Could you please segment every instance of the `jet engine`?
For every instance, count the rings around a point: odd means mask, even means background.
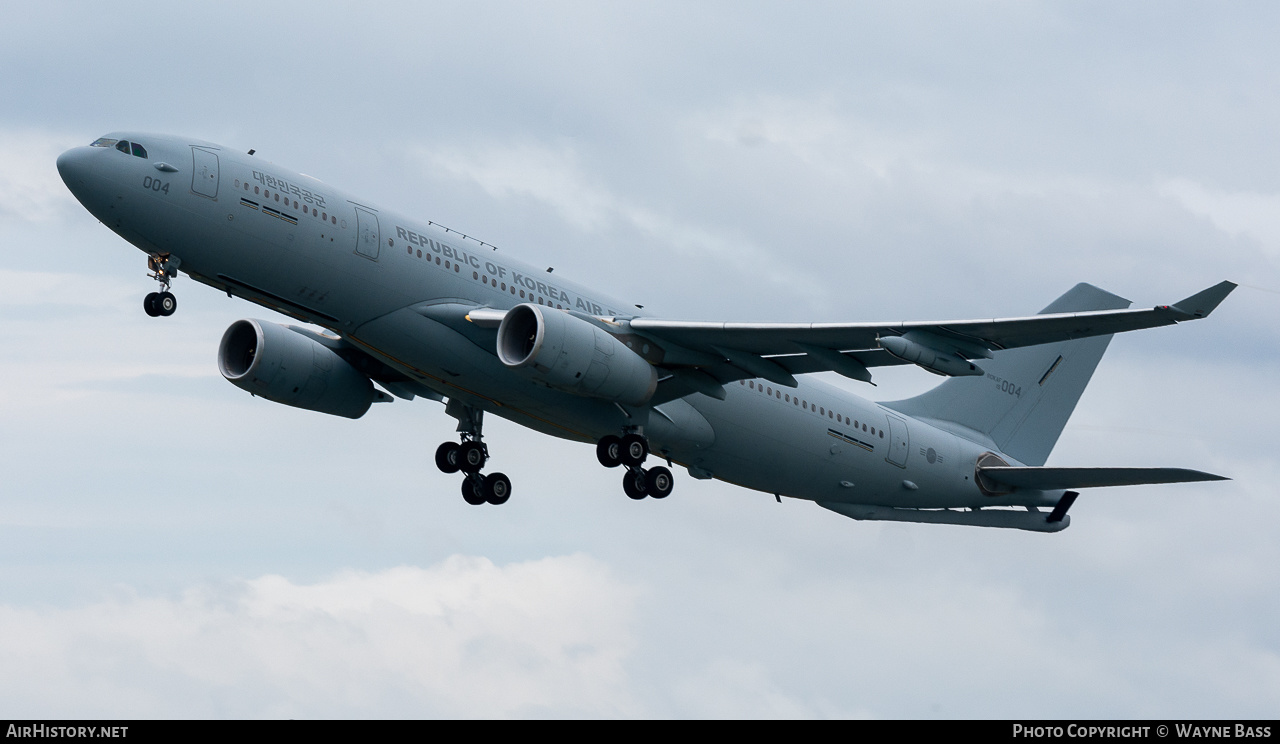
[[[507,312],[499,327],[497,337],[497,355],[508,368],[530,370],[533,376],[551,387],[580,395],[639,405],[649,400],[656,389],[657,375],[654,367],[613,336],[589,322],[564,312],[526,303],[516,306]]]
[[[373,402],[386,399],[385,395],[375,389],[370,380],[328,347],[302,333],[282,325],[246,318],[232,324],[223,335],[218,354],[219,370],[228,381],[244,390],[272,401],[295,407],[354,419],[363,416]]]

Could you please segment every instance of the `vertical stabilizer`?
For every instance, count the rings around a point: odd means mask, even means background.
[[[1108,335],[1000,351],[992,359],[982,361],[985,376],[952,378],[920,396],[881,405],[917,418],[953,422],[988,435],[1004,453],[1028,465],[1043,466],[1112,338]],[[1079,312],[1128,308],[1131,302],[1089,284],[1080,283],[1045,308],[1040,314]]]

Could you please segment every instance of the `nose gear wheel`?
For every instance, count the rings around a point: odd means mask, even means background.
[[[173,315],[176,311],[177,303],[176,297],[169,291],[171,281],[176,275],[180,260],[167,254],[148,257],[148,270],[153,273],[149,275],[160,284],[161,291],[149,293],[144,299],[143,307],[148,316],[155,317],[165,317]]]

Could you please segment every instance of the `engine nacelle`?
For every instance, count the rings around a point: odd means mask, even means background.
[[[507,312],[498,330],[497,353],[503,364],[514,369],[526,369],[547,385],[571,393],[637,405],[645,404],[656,390],[657,374],[654,367],[613,336],[589,322],[564,312],[526,303],[516,306]]]
[[[236,321],[224,333],[218,352],[219,370],[228,381],[244,390],[272,401],[291,406],[355,419],[364,415],[372,403],[386,397],[373,387],[371,381],[330,349],[312,338],[281,325],[252,319]]]
[[[879,338],[878,342],[881,347],[895,357],[917,365],[933,373],[944,376],[975,376],[984,374],[984,370],[953,352],[921,343],[904,336],[887,336]]]

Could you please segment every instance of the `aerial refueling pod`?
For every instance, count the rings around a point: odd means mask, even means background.
[[[656,389],[657,375],[654,367],[613,336],[589,322],[562,311],[554,311],[536,304],[523,303],[507,311],[498,329],[496,348],[499,358],[509,368],[530,370],[533,376],[551,387],[580,395],[639,405],[649,400]]]
[[[886,336],[878,339],[879,345],[890,354],[907,362],[915,364],[932,373],[947,377],[964,376],[976,376],[985,374],[984,370],[963,357],[957,344],[947,342],[930,334],[911,331],[901,336]],[[990,351],[984,349],[966,349],[972,356],[991,357]]]
[[[374,388],[370,380],[329,348],[308,336],[282,325],[251,319],[234,322],[223,334],[218,353],[219,370],[228,381],[244,390],[272,401],[295,407],[354,419],[363,416],[374,401],[390,400],[387,396]]]

